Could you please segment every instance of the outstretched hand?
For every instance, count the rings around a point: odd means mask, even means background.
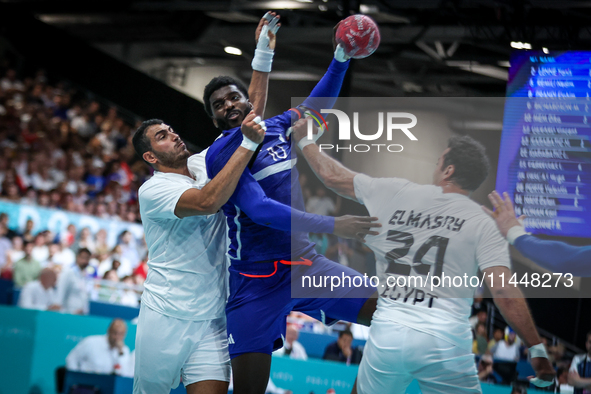
[[[379,219],[375,217],[357,216],[345,215],[344,216],[336,217],[333,234],[343,238],[355,239],[365,244],[365,235],[378,235],[379,232],[371,229],[382,227],[382,225],[378,223],[374,223]]]
[[[269,11],[260,20],[255,32],[255,40],[257,44],[257,49],[265,49],[274,50],[276,43],[276,34],[278,30],[281,26],[281,23],[279,23],[280,15],[276,14],[275,12]]]
[[[503,193],[504,199],[494,190],[488,197],[494,209],[494,212],[482,205],[482,209],[494,219],[503,237],[506,237],[510,228],[517,226],[522,226],[518,219],[516,218],[514,208],[508,193]]]

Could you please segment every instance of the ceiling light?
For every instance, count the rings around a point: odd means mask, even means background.
[[[530,43],[517,42],[513,41],[510,44],[511,47],[517,49],[532,49],[532,47]]]
[[[544,47],[542,49],[543,53],[548,54],[549,54],[549,52],[548,48]]]
[[[238,48],[230,46],[226,46],[224,49],[225,52],[232,55],[240,56],[242,55],[242,51]]]

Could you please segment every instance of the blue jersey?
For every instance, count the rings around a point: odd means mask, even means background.
[[[229,256],[235,261],[254,262],[298,258],[312,249],[314,245],[309,241],[307,232],[330,233],[334,230],[334,218],[305,213],[303,198],[295,166],[297,158],[291,143],[286,137],[285,132],[302,113],[298,110],[288,110],[282,114],[265,120],[267,131],[260,150],[251,166],[245,170],[230,200],[222,208],[226,216],[230,241]],[[349,62],[339,62],[333,59],[327,71],[301,106],[318,111],[324,108],[331,108],[338,97]],[[206,157],[207,172],[210,179],[219,173],[242,142],[242,134],[239,127],[222,132],[222,136],[216,140],[208,150]]]
[[[295,166],[297,159],[294,151],[292,155],[292,144],[285,136],[285,132],[291,125],[291,110],[266,120],[267,131],[261,147],[251,167],[246,169],[228,203],[222,208],[226,216],[230,241],[229,254],[232,259],[251,262],[283,259],[290,260],[293,252],[294,256],[302,255],[314,248],[306,233],[300,231],[332,232],[334,225],[334,219],[304,213],[304,203]],[[225,131],[208,150],[206,158],[208,175],[211,179],[221,170],[241,143],[243,138],[239,127]],[[268,199],[280,204],[269,204]],[[292,233],[291,229],[300,230]],[[256,189],[260,187],[263,193]]]

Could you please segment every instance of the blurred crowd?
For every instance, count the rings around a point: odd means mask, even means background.
[[[32,233],[35,225],[31,219],[27,221],[24,228],[16,230],[9,229],[9,216],[5,213],[0,213],[0,278],[13,281],[16,288],[20,289],[19,305],[27,308],[47,310],[59,310],[70,313],[88,314],[88,300],[92,299],[131,306],[138,306],[143,283],[147,275],[147,249],[143,239],[137,240],[130,231],[124,231],[117,235],[115,244],[109,244],[107,231],[102,229],[93,234],[88,227],[78,229],[71,223],[64,233],[55,234],[48,230]]]
[[[0,81],[0,198],[10,202],[62,209],[73,212],[93,215],[107,219],[139,222],[139,211],[137,201],[137,190],[149,173],[149,169],[141,161],[137,161],[130,140],[134,127],[121,118],[116,107],[107,107],[92,99],[87,92],[76,89],[64,82],[50,83],[43,70],[39,70],[35,75],[19,78],[14,69],[7,69]]]
[[[474,298],[473,313],[470,319],[473,335],[473,352],[476,358],[478,375],[479,379],[484,382],[502,384],[514,384],[528,386],[527,382],[519,382],[516,364],[529,362],[527,347],[510,327],[492,323],[487,311],[485,302],[482,297],[478,296]],[[569,386],[568,381],[569,371],[573,365],[573,355],[567,352],[564,345],[558,339],[551,341],[547,338],[541,337],[550,361],[557,371],[557,382],[547,390],[565,393],[573,392],[573,387]]]

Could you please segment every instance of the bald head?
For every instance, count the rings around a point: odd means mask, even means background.
[[[109,345],[113,348],[117,347],[121,350],[123,347],[123,342],[126,336],[127,330],[127,326],[125,322],[121,319],[114,319],[111,323],[108,330],[108,337]]]
[[[56,275],[55,271],[49,268],[44,268],[41,272],[39,276],[39,280],[42,285],[45,289],[48,289],[54,287],[57,279],[57,275]]]

